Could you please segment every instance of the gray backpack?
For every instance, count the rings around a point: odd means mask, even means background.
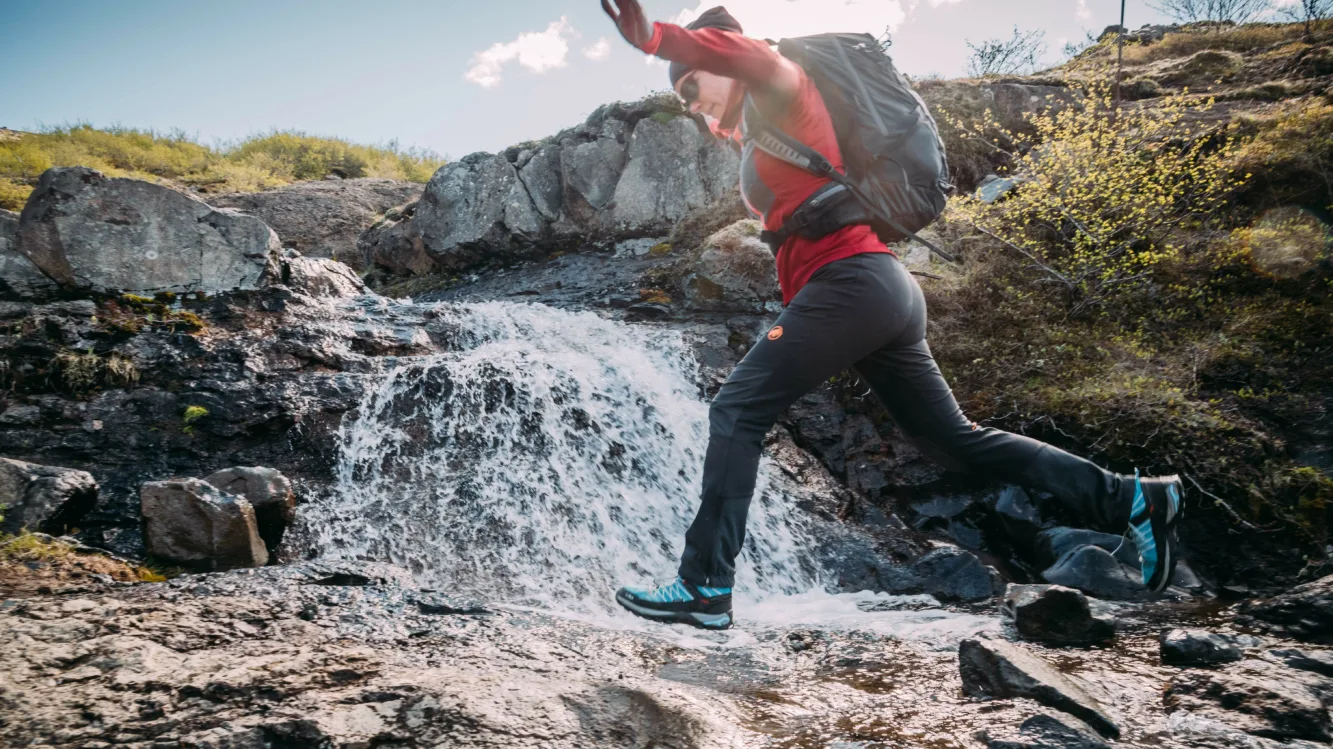
[[[896,69],[875,38],[868,34],[835,33],[780,40],[779,53],[802,67],[816,85],[830,113],[847,172],[841,175],[822,155],[766,121],[750,100],[746,105],[747,140],[766,153],[833,181],[812,194],[776,232],[765,232],[764,238],[775,251],[791,236],[821,237],[848,225],[867,224],[873,227],[880,239],[888,243],[912,237],[951,262],[955,258],[914,234],[935,220],[944,209],[947,194],[951,190],[944,147],[929,109]]]

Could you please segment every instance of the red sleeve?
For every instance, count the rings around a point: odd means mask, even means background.
[[[754,90],[762,90],[771,83],[779,66],[780,57],[766,42],[719,29],[704,29],[692,31],[673,24],[659,22],[654,24],[654,34],[644,51],[673,62],[677,62],[692,68],[739,80]]]

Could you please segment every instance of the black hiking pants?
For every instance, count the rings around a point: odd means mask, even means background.
[[[1128,523],[1130,502],[1122,493],[1122,477],[1074,455],[1031,438],[973,424],[962,413],[926,344],[926,302],[915,279],[896,257],[887,253],[866,253],[833,262],[820,268],[737,366],[711,403],[709,440],[702,479],[702,506],[688,531],[679,571],[680,578],[697,585],[727,587],[734,584],[735,560],[741,549],[765,434],[792,403],[830,377],[850,367],[869,385],[903,432],[927,455],[948,469],[975,472],[1050,493],[1100,528],[1119,532]]]

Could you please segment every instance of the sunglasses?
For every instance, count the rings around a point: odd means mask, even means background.
[[[679,87],[678,94],[687,108],[698,99],[700,93],[698,83],[695,77],[695,73],[691,72],[684,77]]]

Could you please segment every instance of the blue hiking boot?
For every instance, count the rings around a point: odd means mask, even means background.
[[[616,600],[624,608],[640,617],[665,622],[679,622],[710,630],[728,629],[732,624],[731,588],[705,587],[694,585],[677,578],[670,583],[650,588],[623,587],[616,592]]]
[[[1177,562],[1175,527],[1182,507],[1182,485],[1178,476],[1173,475],[1157,478],[1140,478],[1136,470],[1135,488],[1128,532],[1137,546],[1144,586],[1153,592],[1162,592],[1171,581]]]

